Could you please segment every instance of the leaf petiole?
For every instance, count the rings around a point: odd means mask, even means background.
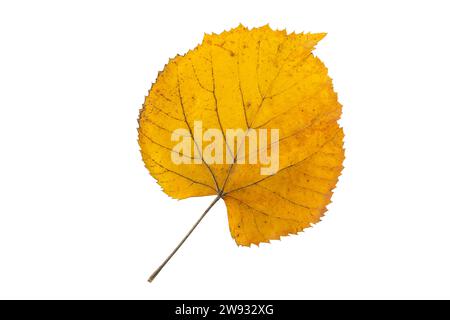
[[[210,210],[221,198],[223,194],[220,192],[196,222],[185,236],[180,242],[177,246],[164,261],[152,274],[147,281],[152,282],[160,272],[175,254],[195,229]]]

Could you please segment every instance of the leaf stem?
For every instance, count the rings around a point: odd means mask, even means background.
[[[195,229],[210,210],[219,200],[222,196],[222,192],[219,192],[219,193],[216,198],[212,201],[208,207],[196,222],[185,236],[180,242],[177,246],[164,261],[152,274],[147,281],[152,282],[160,272],[171,259],[184,243]]]

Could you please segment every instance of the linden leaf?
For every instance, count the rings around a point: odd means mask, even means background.
[[[249,246],[297,233],[319,221],[325,211],[341,171],[344,158],[343,132],[338,123],[341,113],[341,108],[324,64],[312,54],[313,48],[326,34],[288,34],[284,31],[275,31],[266,26],[249,30],[243,25],[221,34],[205,35],[202,43],[186,54],[170,60],[158,77],[145,100],[139,121],[139,142],[144,162],[151,174],[169,196],[179,199],[197,196],[217,195],[215,199],[180,244],[163,264],[152,276],[151,281],[186,239],[213,205],[220,199],[225,200],[231,234],[238,245]]]

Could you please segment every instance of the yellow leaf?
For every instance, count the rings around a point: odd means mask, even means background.
[[[215,195],[226,203],[231,234],[238,245],[257,244],[298,232],[318,221],[325,212],[342,167],[344,156],[342,130],[337,122],[341,114],[341,108],[324,64],[312,54],[313,48],[326,34],[288,34],[284,31],[275,31],[266,26],[249,30],[241,25],[236,28],[219,34],[205,35],[202,43],[186,54],[170,60],[158,77],[145,100],[139,121],[139,142],[146,167],[169,196],[179,199],[197,196]],[[223,139],[219,148],[207,150],[208,144]],[[228,134],[233,137],[232,130],[242,130],[243,135],[227,140]],[[268,155],[274,156],[269,161],[275,162],[275,152],[278,152],[278,166],[268,162]],[[254,136],[257,144],[251,146]],[[183,149],[179,141],[186,143]]]

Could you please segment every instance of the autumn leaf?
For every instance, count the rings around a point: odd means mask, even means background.
[[[145,165],[167,195],[177,199],[200,196],[216,195],[215,199],[176,249],[150,279],[151,281],[186,239],[213,205],[220,199],[224,200],[227,208],[230,233],[238,245],[249,246],[297,233],[319,221],[325,212],[342,169],[344,157],[343,132],[338,123],[341,113],[341,108],[324,64],[312,54],[313,48],[326,34],[299,34],[276,31],[267,26],[251,29],[241,26],[219,34],[205,35],[202,43],[184,55],[170,60],[158,77],[145,100],[139,121],[139,142]],[[277,153],[278,161],[274,168],[269,168],[268,156]],[[232,139],[227,139],[230,130],[242,130]],[[214,142],[220,142],[220,147],[205,149]],[[256,145],[250,146],[250,137],[256,137]],[[184,141],[184,147],[180,147],[180,141]]]

